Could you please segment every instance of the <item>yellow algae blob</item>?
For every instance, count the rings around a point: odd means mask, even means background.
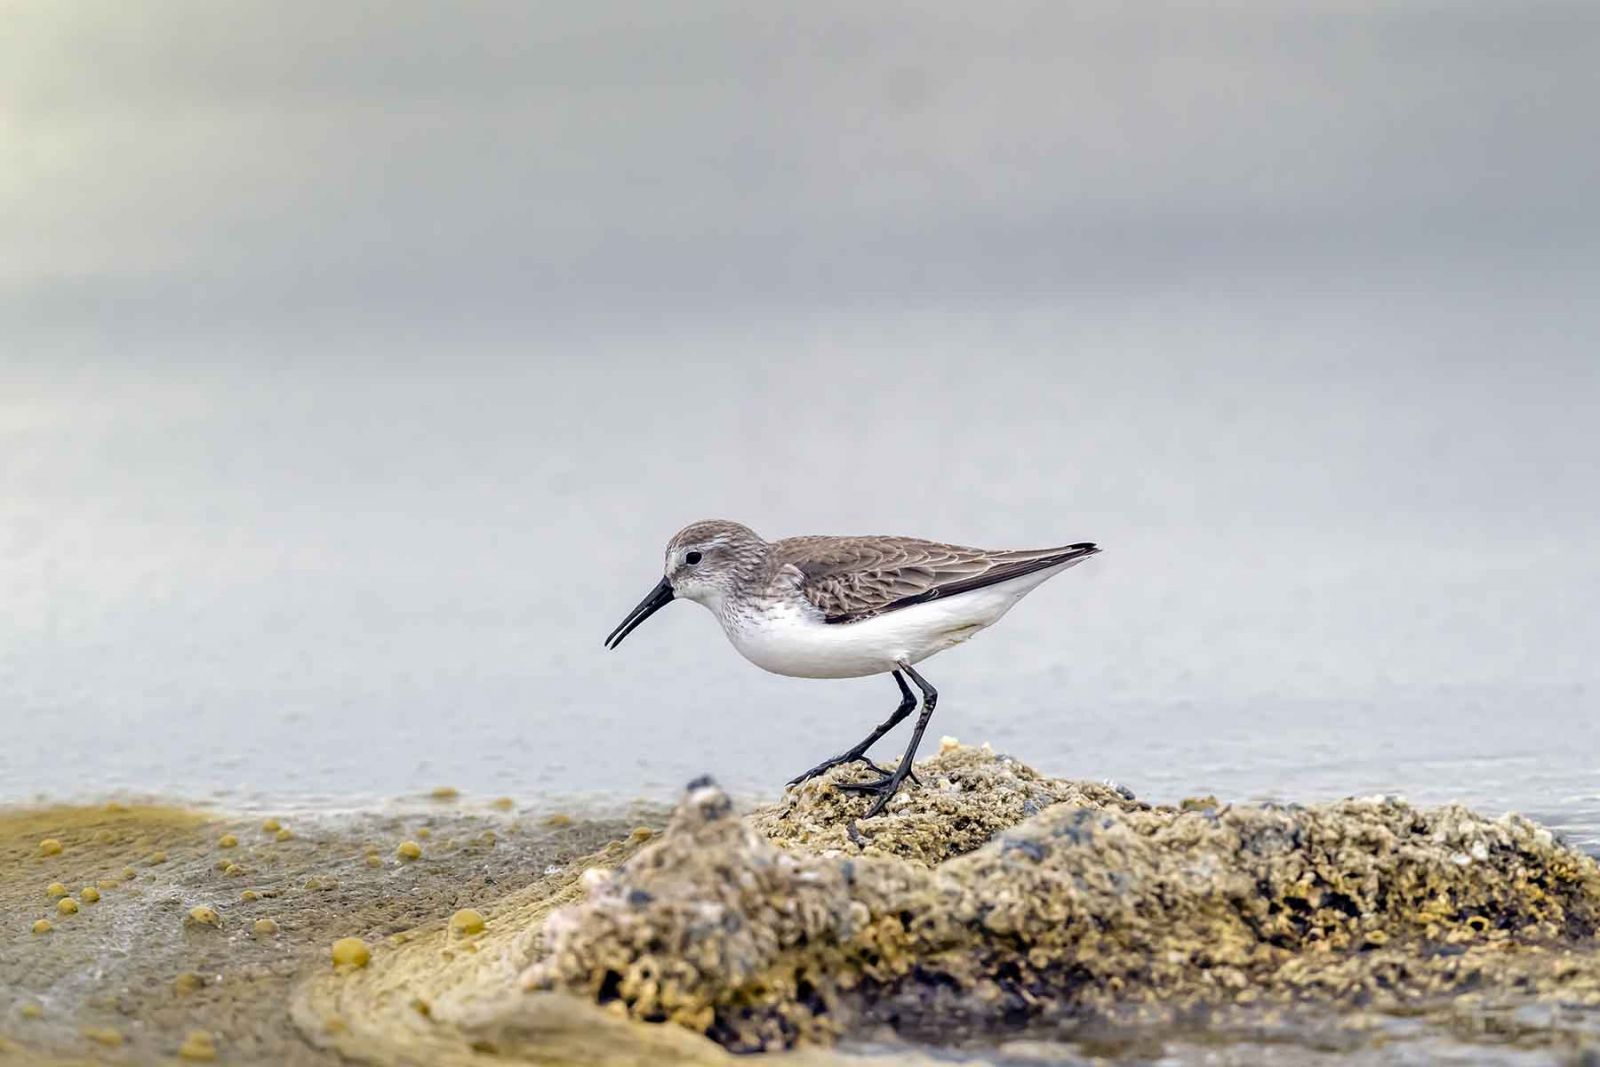
[[[85,886],[80,893],[81,902],[90,904],[97,903],[100,899],[100,894],[97,888],[93,886]]]
[[[431,828],[425,826],[417,828],[416,835],[419,839],[429,839],[432,834]]]
[[[70,915],[78,913],[79,909],[79,905],[77,901],[70,897],[64,897],[57,902],[57,911],[62,915]]]
[[[64,884],[60,882],[53,882],[46,887],[46,891],[47,895],[53,898],[57,898],[66,896],[68,891]]]
[[[496,799],[491,802],[491,807],[503,811],[510,811],[514,806],[514,799],[505,795]]]
[[[117,888],[120,883],[117,879],[101,879],[97,884],[97,888],[102,891],[108,891]]]
[[[125,865],[121,872],[122,877],[124,881],[135,879],[137,872],[131,867],[126,867]]]
[[[43,1006],[35,1002],[30,1002],[23,1005],[20,1010],[21,1017],[28,1019],[38,1019],[43,1017],[44,1013]]]
[[[48,919],[38,919],[32,925],[32,932],[35,934],[45,934],[53,931],[53,926]]]
[[[282,824],[277,818],[269,817],[261,822],[261,831],[269,833],[274,833],[283,828]]]
[[[238,846],[238,839],[233,833],[225,833],[218,839],[218,846],[225,849],[230,849]]]
[[[290,829],[286,828],[279,828],[275,834],[275,839],[280,842],[287,841],[293,839],[294,835]]]
[[[481,913],[471,908],[466,908],[458,911],[451,917],[449,924],[451,932],[459,936],[468,936],[480,933],[485,929],[485,920]]]
[[[211,1062],[217,1060],[217,1052],[212,1034],[208,1031],[194,1030],[187,1035],[177,1051],[178,1056],[182,1059],[195,1062]]]
[[[412,841],[404,841],[396,848],[396,856],[401,859],[407,861],[413,861],[421,857],[422,853],[420,846]]]
[[[331,958],[335,967],[347,966],[354,968],[366,967],[371,957],[369,946],[361,939],[356,937],[346,937],[334,941],[331,947]]]
[[[440,786],[433,789],[431,793],[432,799],[442,801],[456,800],[460,795],[459,790],[454,787],[448,786]]]
[[[543,821],[543,825],[550,828],[558,828],[570,826],[573,821],[571,816],[564,813],[556,813],[549,816]]]
[[[244,874],[244,869],[238,863],[229,863],[224,869],[222,873],[228,877],[238,877]]]
[[[87,1039],[108,1047],[117,1047],[123,1044],[124,1038],[121,1032],[108,1027],[90,1027],[82,1029],[81,1034]]]
[[[62,853],[63,849],[62,843],[58,839],[52,838],[47,838],[40,841],[38,848],[40,854],[48,856],[58,855]]]
[[[654,835],[654,831],[650,828],[641,826],[634,829],[630,835],[629,840],[634,843],[642,843],[650,840]]]
[[[246,889],[241,894],[239,899],[243,902],[252,902],[259,899],[259,895],[256,891]]]
[[[191,908],[188,914],[188,921],[196,925],[215,926],[220,925],[220,917],[216,910],[208,906],[200,905]]]
[[[365,865],[374,868],[381,866],[382,862],[381,857],[374,853],[369,853],[364,858]]]
[[[102,828],[95,833],[93,839],[97,844],[108,844],[113,843],[116,839],[115,835],[111,830]]]
[[[263,917],[256,920],[252,927],[253,934],[257,937],[270,937],[276,935],[279,929],[278,924],[270,918]]]
[[[149,856],[147,862],[152,865],[159,865],[167,862],[168,858],[167,854],[163,851],[156,851]]]
[[[206,981],[202,975],[192,971],[180,973],[174,980],[173,985],[174,992],[181,997],[195,992],[204,987]]]

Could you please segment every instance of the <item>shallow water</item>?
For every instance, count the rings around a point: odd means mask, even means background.
[[[1366,316],[1382,275],[1341,290],[1242,276],[1127,298],[1085,293],[1054,307],[838,314],[827,318],[554,330],[531,355],[499,338],[346,337],[340,362],[284,357],[281,341],[232,340],[222,355],[133,333],[125,357],[17,358],[2,365],[0,584],[0,801],[151,793],[239,807],[351,808],[444,784],[546,804],[669,798],[684,780],[709,771],[745,795],[773,795],[783,780],[866,733],[897,699],[887,679],[810,682],[768,676],[740,660],[697,606],[674,604],[609,654],[600,638],[659,576],[660,546],[680,524],[709,514],[741,518],[771,537],[804,532],[904,532],[992,546],[1098,540],[1107,551],[1038,590],[992,631],[922,666],[943,696],[929,735],[993,742],[1058,775],[1114,779],[1157,801],[1195,793],[1298,801],[1379,792],[1526,812],[1600,848],[1600,572],[1592,561],[1600,520],[1591,414],[1600,395],[1581,278],[1558,274],[1510,280],[1465,272]],[[1537,335],[1539,357],[1507,371],[1503,343],[1553,313],[1573,328]],[[973,377],[975,352],[1002,352]]]

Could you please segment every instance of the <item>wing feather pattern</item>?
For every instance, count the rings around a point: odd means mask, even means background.
[[[989,586],[1096,553],[1100,550],[1091,542],[1038,550],[994,551],[900,537],[800,537],[774,543],[774,563],[800,572],[799,592],[822,613],[827,623],[850,623],[920,603]]]

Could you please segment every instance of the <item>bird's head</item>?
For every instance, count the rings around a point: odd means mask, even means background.
[[[760,537],[744,525],[724,520],[704,520],[690,524],[669,540],[665,553],[663,578],[640,603],[606,639],[607,648],[614,648],[643,621],[674,599],[688,599],[715,608],[732,589],[740,574],[759,562],[766,546]]]

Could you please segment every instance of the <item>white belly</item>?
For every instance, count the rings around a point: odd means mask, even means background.
[[[781,675],[818,678],[841,678],[886,673],[901,663],[913,664],[964,641],[994,622],[1039,584],[1074,562],[996,585],[892,611],[854,623],[829,624],[800,605],[785,605],[758,618],[732,619],[723,627],[730,641],[741,654],[761,668]]]

